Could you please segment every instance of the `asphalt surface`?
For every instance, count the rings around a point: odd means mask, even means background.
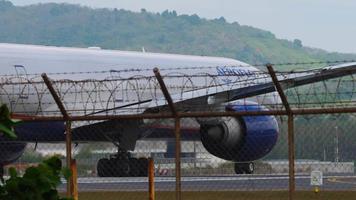
[[[234,176],[222,176],[200,177],[182,177],[182,190],[185,191],[254,191],[269,190],[267,191],[276,190],[288,190],[288,184],[289,180],[288,175],[238,175]],[[90,177],[82,177],[78,179],[78,183],[79,191],[148,191],[148,179],[139,177],[112,178]],[[319,187],[322,190],[341,190],[356,191],[356,177],[353,173],[352,175],[325,175],[323,178],[323,185]],[[155,187],[156,191],[175,191],[175,177],[155,177]],[[314,186],[311,185],[310,175],[296,175],[296,190],[313,190]],[[65,183],[61,185],[61,189],[65,190]]]

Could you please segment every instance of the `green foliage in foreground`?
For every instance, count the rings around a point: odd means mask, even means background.
[[[67,198],[62,198],[60,197],[56,188],[61,184],[61,175],[68,180],[70,176],[70,171],[66,168],[62,168],[62,164],[60,159],[55,156],[45,160],[36,167],[31,167],[27,168],[23,177],[19,176],[15,168],[9,168],[10,178],[5,181],[1,176],[0,193],[0,199],[3,200],[64,200]],[[17,137],[13,130],[13,126],[17,125],[21,121],[11,119],[9,110],[4,103],[0,108],[0,132],[4,133],[5,137],[8,137],[14,139]]]
[[[20,123],[20,120],[11,119],[10,114],[10,112],[8,108],[4,103],[0,108],[0,132],[4,134],[5,134],[5,136],[10,138],[13,139],[17,138],[17,137],[12,127]]]
[[[344,60],[356,59],[356,54],[348,54],[332,53],[318,49],[303,46],[302,41],[297,39],[291,41],[276,38],[271,32],[249,26],[241,25],[237,22],[229,23],[223,17],[210,20],[202,18],[196,15],[180,15],[173,11],[165,11],[161,13],[152,13],[143,9],[139,12],[133,12],[120,9],[94,9],[77,5],[49,3],[26,6],[15,6],[9,1],[0,0],[0,42],[62,46],[88,47],[93,46],[99,46],[105,49],[113,49],[141,51],[143,46],[148,52],[159,52],[227,57],[237,59],[252,64],[298,62]],[[283,68],[291,68],[290,65]]]
[[[5,200],[64,200],[67,198],[61,198],[55,188],[61,184],[60,176],[64,176],[68,180],[71,172],[67,169],[62,169],[61,160],[57,157],[52,157],[46,160],[45,160],[36,167],[29,167],[21,178],[13,167],[9,169],[10,177],[7,181],[3,181],[3,185],[0,186],[0,199]]]

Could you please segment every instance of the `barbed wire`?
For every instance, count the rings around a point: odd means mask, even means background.
[[[278,63],[272,63],[269,65],[276,66],[282,66],[299,65],[310,65],[325,64],[329,65],[332,64],[349,63],[351,63],[356,62],[356,60],[337,60],[333,61],[320,61],[304,62],[294,62]],[[261,64],[259,65],[255,65],[258,66],[265,66],[268,64]]]
[[[289,66],[312,65],[320,65],[322,64],[327,65],[345,63],[351,63],[356,62],[356,60],[337,60],[333,61],[322,61],[300,62],[296,62],[274,63],[267,63],[245,64],[238,65],[218,66],[219,65],[213,66],[195,66],[193,67],[189,66],[174,67],[166,68],[163,66],[157,66],[162,72],[169,71],[176,71],[193,70],[214,69],[217,67],[266,67],[267,65],[278,66]],[[143,67],[130,68],[129,66],[125,67],[119,66],[123,69],[116,70],[116,69],[96,71],[83,71],[75,72],[77,71],[67,72],[50,72],[46,74],[50,76],[61,75],[72,75],[95,74],[108,74],[117,73],[140,72],[152,72],[153,67],[149,67],[141,66]],[[34,77],[36,76],[40,77],[42,73],[27,73],[26,76],[30,76]],[[9,77],[18,76],[18,74],[2,74],[1,77]],[[311,70],[300,70],[300,72],[307,72]],[[108,67],[115,67],[115,65],[112,65]],[[294,72],[293,70],[289,70],[289,72]],[[101,67],[107,67],[106,65]]]
[[[111,76],[101,80],[92,79],[82,80],[72,80],[68,79],[60,80],[52,79],[51,82],[68,112],[83,115],[88,115],[99,112],[115,114],[140,113],[155,106],[160,101],[165,101],[160,87],[155,76],[134,75],[130,77]],[[209,91],[225,91],[238,88],[249,88],[262,84],[271,83],[270,73],[256,70],[253,75],[223,74],[214,74],[204,73],[199,71],[195,73],[188,72],[184,73],[171,71],[162,76],[174,101],[179,102],[179,109],[186,110],[222,110],[226,105],[224,101],[218,105],[210,106],[208,102]],[[12,112],[40,115],[60,114],[53,99],[44,82],[40,76],[29,78],[25,76],[17,77],[1,76],[0,89],[0,101],[9,104]],[[356,94],[356,79],[351,73],[347,76],[324,81],[286,90],[291,106],[302,107],[320,107],[332,104],[336,107],[342,107],[346,104],[354,105]],[[242,104],[248,104],[251,98],[258,103],[271,109],[284,109],[277,93],[268,93],[252,97],[248,97],[247,101],[242,101]],[[276,74],[283,79],[314,73],[320,73],[324,69],[315,69],[311,70],[282,72],[277,71]],[[298,64],[302,65],[311,64],[351,62],[349,61],[330,61],[326,62],[283,63],[283,65]],[[183,99],[196,98],[202,97],[201,92],[206,93],[206,97],[197,102],[184,103]],[[141,72],[136,69],[132,69],[131,72]],[[105,73],[96,71],[94,73]]]

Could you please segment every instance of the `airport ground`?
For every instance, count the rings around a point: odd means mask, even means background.
[[[182,191],[200,192],[219,191],[247,191],[251,192],[258,191],[287,191],[289,179],[287,174],[282,175],[242,175],[234,176],[186,177],[182,177],[181,181],[182,187]],[[138,192],[143,192],[148,191],[148,182],[147,178],[139,177],[106,178],[94,177],[82,177],[78,179],[78,188],[80,192],[90,192],[113,191],[129,192],[133,191]],[[356,176],[353,174],[333,175],[325,175],[323,179],[323,185],[319,187],[321,191],[352,191],[356,192]],[[155,188],[157,192],[166,191],[175,191],[175,177],[155,177]],[[296,189],[302,191],[313,191],[314,187],[311,184],[310,175],[296,175]],[[60,188],[63,192],[65,189],[65,183]]]
[[[264,200],[277,200],[288,199],[288,175],[239,175],[241,176],[201,177],[182,177],[182,199],[187,200],[243,200],[255,200],[259,199]],[[148,199],[148,184],[146,178],[106,178],[93,177],[89,178],[78,178],[79,194],[79,199],[84,200],[100,199],[104,200],[131,199]],[[323,184],[320,188],[318,193],[314,193],[314,187],[310,185],[310,176],[306,175],[296,175],[296,181],[297,191],[295,194],[295,200],[347,200],[355,199],[356,193],[356,178],[354,174],[334,175],[332,174],[324,176]],[[155,185],[156,191],[156,200],[170,200],[175,199],[175,177],[156,177]],[[65,191],[65,185],[63,184],[60,190]]]
[[[253,191],[249,192],[237,191],[212,191],[208,192],[182,192],[182,199],[187,200],[283,200],[288,199],[288,191]],[[99,199],[106,200],[119,200],[123,199],[127,200],[132,199],[134,200],[139,199],[148,199],[148,192],[122,192],[102,191],[100,192],[82,192],[78,195],[80,200],[95,200]],[[354,200],[356,195],[356,191],[323,191],[317,194],[312,191],[299,191],[295,193],[295,200]],[[175,199],[175,192],[156,192],[156,200],[170,200]]]

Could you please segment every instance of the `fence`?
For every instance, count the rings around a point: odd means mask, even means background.
[[[260,71],[251,73],[246,71],[235,71],[229,68],[197,68],[204,71],[218,70],[218,74],[197,72],[192,68],[184,68],[185,74],[167,70],[154,69],[152,76],[134,74],[148,73],[149,69],[134,69],[118,71],[54,74],[4,76],[1,86],[1,102],[8,103],[15,117],[27,122],[16,128],[19,136],[19,142],[2,141],[1,146],[9,150],[19,148],[16,158],[25,152],[15,165],[20,170],[38,161],[43,155],[61,154],[69,167],[76,158],[79,179],[72,178],[63,190],[70,196],[75,195],[73,184],[78,186],[83,198],[94,198],[90,192],[106,191],[99,194],[108,199],[112,191],[120,191],[118,198],[149,198],[144,191],[148,191],[147,177],[148,157],[153,157],[156,180],[155,184],[156,194],[163,198],[190,199],[200,195],[209,198],[232,199],[231,195],[239,195],[240,199],[258,198],[286,198],[293,199],[310,195],[302,192],[317,189],[332,191],[354,191],[354,164],[353,115],[356,111],[354,103],[355,83],[353,77],[354,69],[338,70],[335,76],[329,74],[328,70],[307,70],[295,72],[274,72],[273,66],[267,65],[268,72]],[[309,81],[303,79],[294,79],[301,76],[310,78],[312,76],[321,82],[305,85]],[[310,186],[311,174],[315,175],[314,186]],[[317,175],[321,172],[325,175],[321,180]],[[92,79],[82,79],[83,74]],[[66,145],[55,146],[64,141]],[[29,143],[24,151],[24,142]],[[38,153],[34,153],[31,149],[36,149]],[[60,79],[64,74],[67,79]],[[132,150],[130,154],[125,151]]]

